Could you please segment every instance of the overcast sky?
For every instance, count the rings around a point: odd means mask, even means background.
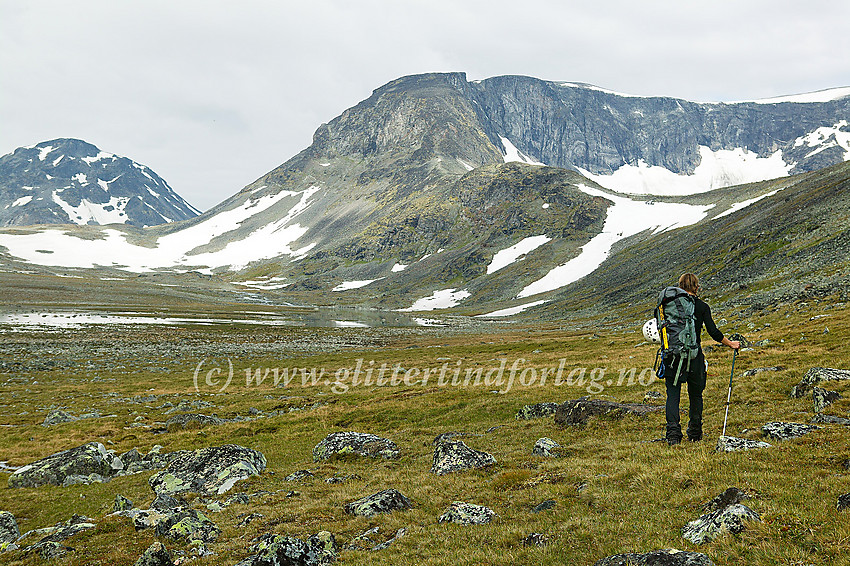
[[[715,0],[711,1],[635,0],[421,0],[0,0],[0,156],[22,146],[61,137],[78,138],[151,167],[194,207],[208,209],[310,145],[314,129],[370,95],[373,89],[399,76],[432,71],[465,71],[471,80],[506,74],[528,75],[548,80],[586,82],[629,94],[674,96],[697,101],[730,101],[770,97],[850,85],[850,3],[845,0]]]

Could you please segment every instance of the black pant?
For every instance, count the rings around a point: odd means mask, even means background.
[[[689,439],[694,441],[702,439],[703,394],[706,384],[706,371],[704,355],[700,349],[697,356],[690,363],[690,369],[686,366],[682,368],[677,384],[673,385],[679,368],[680,359],[665,360],[665,371],[664,375],[667,393],[666,410],[666,438],[668,442],[679,442],[682,438],[679,409],[682,383],[687,383],[689,402],[689,421],[687,429],[687,435]]]

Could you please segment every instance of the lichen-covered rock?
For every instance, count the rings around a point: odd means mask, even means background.
[[[682,530],[682,537],[695,544],[702,544],[709,542],[726,533],[738,533],[744,530],[744,521],[760,521],[759,514],[742,504],[733,504],[705,514],[687,524]]]
[[[133,566],[173,566],[174,563],[170,554],[162,543],[157,541],[152,544],[138,559]]]
[[[150,478],[149,483],[156,494],[172,495],[187,492],[195,492],[203,494],[222,494],[232,488],[236,482],[261,473],[266,467],[266,460],[263,454],[255,450],[236,445],[223,445],[182,453],[171,460],[165,471],[156,474]]]
[[[396,459],[400,458],[400,451],[397,445],[391,440],[372,434],[348,431],[333,433],[329,435],[315,446],[312,452],[314,461],[326,460],[334,456],[349,455],[356,455],[374,458]]]
[[[9,478],[8,483],[11,488],[32,487],[38,487],[46,484],[61,486],[68,476],[87,476],[94,474],[106,477],[112,475],[114,455],[106,450],[102,443],[92,442],[84,445],[51,455],[18,469]]]
[[[543,501],[534,507],[531,512],[534,513],[538,513],[549,510],[555,507],[557,503],[554,499],[549,499]]]
[[[198,540],[206,543],[215,541],[220,534],[220,530],[215,523],[200,511],[183,506],[169,509],[160,509],[134,510],[133,517],[134,526],[137,531],[149,529],[153,529],[157,536],[167,537],[177,541],[188,542]]]
[[[42,559],[47,561],[66,556],[69,553],[75,551],[75,549],[54,541],[46,541],[30,547],[23,549],[24,552],[28,552],[37,551]]]
[[[614,555],[597,561],[593,566],[714,566],[713,561],[705,554],[674,549],[665,549],[642,554],[630,553]]]
[[[730,487],[703,506],[703,512],[710,512],[720,510],[731,505],[737,504],[748,498],[748,495],[735,487]]]
[[[336,559],[338,550],[334,536],[325,530],[310,537],[306,542],[298,538],[273,534],[262,535],[250,549],[255,554],[239,562],[236,566],[323,566],[333,563]]]
[[[61,485],[63,487],[70,487],[76,485],[90,485],[96,483],[103,483],[108,482],[111,478],[95,473],[87,475],[78,475],[76,474],[67,476],[63,481]]]
[[[458,501],[453,501],[449,507],[438,519],[438,523],[450,522],[465,525],[482,524],[489,523],[497,513],[486,507]]]
[[[715,450],[720,453],[741,451],[771,447],[772,445],[766,442],[727,436],[721,436],[718,440],[717,446]]]
[[[850,370],[843,370],[830,368],[814,367],[807,371],[800,382],[792,388],[790,396],[796,398],[801,398],[807,395],[810,390],[816,385],[824,381],[850,381]]]
[[[554,402],[545,402],[536,404],[526,405],[520,409],[515,416],[515,419],[520,420],[528,420],[548,417],[549,416],[555,413],[560,405]]]
[[[664,410],[664,405],[652,405],[632,403],[619,403],[601,399],[594,399],[584,397],[566,402],[557,409],[554,419],[555,424],[559,426],[578,425],[585,425],[591,416],[603,416],[609,418],[618,419],[630,414],[641,416],[654,412]]]
[[[782,422],[772,422],[763,425],[762,432],[764,436],[776,440],[784,440],[801,437],[815,430],[820,430],[818,426],[800,423]]]
[[[532,453],[533,455],[545,457],[560,457],[564,454],[561,445],[549,438],[545,437],[537,440],[533,448]]]
[[[289,475],[284,478],[284,481],[299,481],[315,477],[313,473],[308,470],[299,470]]]
[[[60,409],[56,409],[49,412],[42,424],[45,427],[71,422],[79,420],[78,418],[65,411]]]
[[[835,401],[841,398],[841,395],[835,391],[829,391],[819,387],[813,387],[812,390],[813,412],[817,414],[822,413],[824,409]]]
[[[743,377],[751,377],[763,372],[775,372],[782,371],[786,368],[783,366],[775,366],[771,367],[762,367],[754,368],[744,371],[742,374]]]
[[[380,513],[388,513],[398,510],[405,510],[412,507],[412,501],[395,489],[387,489],[346,504],[344,507],[345,512],[350,514],[359,516],[370,517]]]
[[[113,505],[113,512],[127,511],[134,508],[133,502],[127,498],[119,494],[115,498]]]
[[[813,424],[837,424],[839,425],[850,426],[850,419],[842,417],[831,415],[826,415],[819,413],[812,418],[810,422]]]
[[[837,510],[842,511],[850,507],[850,493],[839,496],[837,504]]]
[[[207,426],[224,424],[226,421],[218,417],[205,415],[197,413],[185,413],[172,416],[166,421],[165,426],[167,430],[172,431],[182,429],[199,429]]]
[[[486,467],[496,464],[496,460],[491,454],[470,448],[462,441],[449,440],[439,443],[435,449],[431,473],[439,475]]]
[[[14,543],[20,536],[20,532],[15,518],[10,512],[4,511],[0,511],[0,544],[5,543]]]
[[[38,542],[22,549],[25,552],[38,551],[45,559],[62,556],[69,551],[73,551],[73,548],[66,547],[60,543],[82,532],[96,527],[91,518],[74,514],[69,520],[50,527],[30,531],[22,536],[19,542],[32,537],[41,537]]]
[[[540,547],[544,546],[548,544],[548,538],[542,533],[538,533],[534,532],[536,533],[531,533],[522,539],[523,546],[536,546]]]

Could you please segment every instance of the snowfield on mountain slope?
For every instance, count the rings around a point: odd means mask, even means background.
[[[228,266],[232,269],[239,269],[254,261],[285,255],[303,258],[313,245],[294,250],[289,246],[305,233],[307,229],[292,221],[310,205],[312,195],[319,191],[319,187],[313,186],[300,193],[285,191],[248,201],[232,209],[221,212],[187,228],[159,237],[154,248],[128,243],[125,233],[115,229],[103,229],[104,239],[90,240],[77,237],[61,229],[48,228],[31,234],[0,234],[0,246],[6,247],[11,255],[32,263],[73,268],[90,268],[98,266],[113,266],[134,272],[143,272],[160,268],[221,267]],[[287,197],[295,197],[299,199],[285,216],[252,232],[241,239],[229,241],[221,250],[200,253],[195,251],[215,238],[236,230],[247,220],[271,207]]]

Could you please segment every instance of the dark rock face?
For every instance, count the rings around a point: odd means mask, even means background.
[[[815,367],[808,370],[799,384],[793,387],[791,393],[791,397],[798,398],[804,397],[816,385],[824,381],[845,381],[850,380],[850,370],[843,370],[831,368]]]
[[[137,226],[149,226],[196,217],[198,213],[180,197],[153,171],[126,158],[102,152],[93,145],[74,139],[56,139],[16,150],[0,158],[0,226],[17,226],[37,224],[92,224],[125,223]]]
[[[20,536],[20,531],[14,516],[10,513],[5,511],[0,511],[0,544],[7,543],[14,543]]]
[[[175,453],[166,470],[151,477],[149,483],[156,494],[172,495],[185,492],[196,492],[204,494],[221,494],[231,489],[236,482],[261,473],[266,467],[266,460],[263,453],[237,445],[224,445],[222,446],[205,448],[194,451]]]
[[[642,554],[630,553],[614,555],[597,561],[594,566],[714,566],[713,562],[707,555],[700,553],[681,551],[674,549],[665,549]]]
[[[593,416],[602,416],[617,419],[630,414],[641,416],[654,412],[664,410],[664,406],[627,403],[619,403],[605,400],[583,397],[576,400],[568,401],[561,405],[555,414],[554,420],[556,425],[561,426],[586,424],[589,418]]]
[[[346,513],[359,516],[370,517],[379,513],[389,513],[396,510],[406,510],[413,506],[412,501],[395,489],[387,489],[346,504],[344,508]]]
[[[544,402],[525,406],[515,415],[515,419],[520,420],[527,420],[547,417],[555,413],[560,405],[558,403],[550,402]]]
[[[102,444],[93,442],[52,455],[32,463],[19,469],[9,477],[9,487],[37,487],[48,484],[61,486],[68,476],[87,476],[94,474],[105,477],[112,475],[114,455],[108,452]]]
[[[306,541],[293,537],[270,534],[263,535],[252,545],[251,550],[255,554],[239,562],[236,566],[323,566],[333,563],[336,559],[338,550],[335,537],[325,530],[312,536]]]
[[[434,455],[433,465],[430,472],[439,475],[487,467],[496,463],[496,459],[490,454],[472,449],[461,441],[448,440],[437,444]]]
[[[483,524],[491,522],[496,513],[488,507],[476,505],[459,501],[454,501],[449,507],[438,519],[438,523],[450,522],[464,525]]]
[[[154,542],[139,558],[135,563],[134,566],[173,566],[174,564],[170,554],[161,542]]]
[[[801,437],[821,427],[800,423],[772,422],[763,425],[762,430],[765,437],[777,440],[784,440]]]
[[[374,458],[396,459],[400,458],[400,451],[397,445],[392,441],[375,435],[349,431],[330,434],[313,448],[313,458],[315,462],[328,459],[334,456],[350,454]]]

